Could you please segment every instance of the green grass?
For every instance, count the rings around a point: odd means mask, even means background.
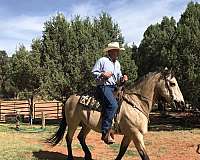
[[[152,142],[150,141],[144,140],[145,146],[153,145],[152,144]]]
[[[15,124],[0,124],[0,160],[42,160],[33,156],[34,151],[36,153],[42,150],[42,146],[39,144],[33,142],[35,142],[39,140],[45,140],[45,138],[49,137],[55,131],[57,127],[55,126],[47,126],[45,130],[41,130],[40,126],[36,125],[30,126],[26,124],[21,124],[20,129],[20,131],[16,131],[15,126]],[[34,141],[29,141],[32,139]]]
[[[139,155],[137,151],[129,150],[127,150],[125,156],[135,157]]]
[[[108,146],[110,147],[110,148],[116,152],[118,152],[120,147],[120,144],[115,143]]]
[[[74,144],[73,144],[72,148],[74,149],[78,149],[82,150],[82,148],[80,144],[78,143]],[[90,151],[94,150],[94,146],[90,145],[87,145]]]
[[[46,128],[45,129],[41,129],[41,126],[37,125],[33,125],[31,126],[27,124],[22,124],[24,123],[20,124],[20,130],[18,131],[17,132],[15,124],[0,124],[0,132],[12,132],[21,133],[19,132],[35,133],[45,131],[45,133],[52,133],[56,131],[57,127],[56,125],[46,126]]]
[[[162,155],[166,153],[167,152],[167,148],[162,146],[159,148],[159,149],[158,153]]]
[[[47,125],[45,129],[41,129],[41,125],[33,125],[31,126],[27,124],[21,124],[20,126],[20,130],[18,131],[16,130],[15,125],[16,124],[0,124],[0,160],[48,160],[45,158],[37,157],[37,155],[42,154],[50,154],[52,153],[47,153],[43,151],[43,147],[41,142],[43,142],[53,134],[54,134],[58,127],[58,126],[54,125],[50,125],[50,126]],[[74,149],[80,149],[82,150],[80,143],[76,144],[76,143],[72,145]],[[58,153],[56,156],[58,157],[58,160],[63,159],[64,155]],[[60,144],[63,146],[66,146],[66,143],[64,139]],[[90,145],[88,145],[88,146],[91,151],[94,150],[94,146]],[[77,129],[80,130],[80,128]],[[49,156],[44,156],[47,157]]]
[[[31,160],[35,158],[32,158],[32,152],[38,152],[40,149],[41,151],[41,146],[37,144],[33,144],[25,142],[23,139],[24,138],[20,136],[16,133],[1,133],[0,136],[0,155],[0,159],[3,160]]]
[[[21,124],[21,130],[16,132],[15,124],[0,124],[0,160],[50,160],[53,155],[59,160],[65,159],[65,155],[61,153],[53,152],[49,152],[43,149],[44,146],[41,142],[52,135],[56,131],[58,126],[54,125],[49,126],[47,125],[45,129],[41,131],[41,125],[36,125],[30,126],[27,124]],[[174,139],[179,143],[186,140],[194,143],[195,138],[195,143],[199,141],[200,129],[194,129],[192,130],[184,130],[168,131],[150,132],[149,135],[145,139],[145,144],[150,151],[155,154],[153,150],[155,150],[158,157],[160,157],[165,154],[168,154],[170,151],[168,147],[164,145],[155,146],[154,141],[159,140],[163,141],[163,138],[167,137],[167,140]],[[126,151],[125,156],[130,158],[133,157],[139,157],[138,153],[133,145]],[[114,155],[118,153],[120,148],[120,144],[116,143],[115,144],[109,145],[109,149],[113,151]],[[79,143],[73,143],[73,149],[78,149],[82,150]],[[97,146],[93,145],[89,145],[91,152]],[[65,139],[61,144],[62,146],[66,146]],[[44,154],[47,154],[43,157],[38,157]],[[102,157],[103,155],[105,153],[102,153]]]
[[[129,157],[127,156],[129,156],[133,157],[138,156],[138,152],[136,151],[127,149],[126,154],[125,152],[125,156]],[[114,143],[116,144],[109,145],[109,146],[113,151],[114,149],[114,152],[118,153],[120,148],[120,144]]]

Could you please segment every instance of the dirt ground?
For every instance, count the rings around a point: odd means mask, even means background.
[[[144,139],[147,151],[148,154],[151,160],[200,160],[200,155],[196,152],[198,144],[200,144],[200,113],[198,112],[194,114],[188,113],[172,113],[165,115],[161,115],[157,113],[151,114],[150,119],[149,132],[145,135]],[[115,138],[116,143],[112,145],[106,145],[100,140],[101,134],[91,131],[86,140],[89,147],[91,151],[93,159],[98,160],[113,160],[117,156],[122,138],[122,136],[116,135]],[[47,160],[62,160],[66,159],[67,155],[67,150],[65,145],[64,147],[65,142],[53,148],[41,142],[36,142],[41,144],[43,149],[33,155],[40,160],[46,159]],[[79,160],[83,159],[84,155],[80,145],[77,140],[78,130],[75,134],[73,144],[73,151],[75,160]],[[133,143],[131,143],[123,159],[126,160],[136,160],[140,159],[140,158],[135,148]]]
[[[163,132],[149,132],[145,137],[145,142],[148,154],[151,160],[200,160],[200,154],[196,153],[197,146],[200,142],[200,131],[192,131],[175,131],[171,133],[167,131]],[[114,159],[117,155],[122,136],[116,136],[116,144],[109,146],[100,141],[100,134],[94,133],[96,132],[91,132],[87,138],[87,142],[91,149],[93,157],[93,159],[100,160],[110,160]],[[67,154],[66,147],[62,146],[57,146],[52,148],[46,145],[44,147],[43,154],[45,153],[52,157],[56,157],[58,153],[62,155],[63,159]],[[124,155],[124,160],[136,160],[140,159],[132,142],[128,149],[128,154]],[[73,146],[73,152],[76,160],[82,159],[84,155],[76,139],[74,139]],[[44,156],[43,158],[45,158],[45,154]]]
[[[186,118],[180,117],[182,116],[173,115],[161,117],[157,115],[153,115],[151,119],[150,126],[150,131],[146,134],[144,138],[147,151],[149,156],[151,160],[200,160],[200,155],[196,152],[198,144],[200,144],[200,129],[198,128],[183,127],[182,124],[186,122]],[[91,131],[86,140],[89,147],[92,153],[93,159],[98,160],[112,160],[116,157],[119,150],[121,140],[123,136],[116,135],[115,137],[116,143],[112,145],[107,145],[103,143],[100,139],[101,134]],[[39,152],[37,157],[52,160],[56,157],[57,160],[65,159],[67,155],[67,151],[65,146],[59,145],[53,148],[47,145],[44,145],[44,150]],[[79,131],[77,131],[74,138],[73,145],[73,151],[75,160],[79,160],[83,159],[84,155],[80,145],[79,144],[76,137]],[[131,143],[126,154],[123,159],[126,160],[136,160],[140,159],[138,154],[132,142]],[[183,123],[178,122],[182,121]]]

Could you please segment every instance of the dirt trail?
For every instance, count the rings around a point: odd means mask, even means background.
[[[149,156],[151,160],[200,160],[200,155],[196,151],[198,144],[200,144],[200,131],[198,127],[195,127],[198,129],[194,129],[183,127],[185,124],[185,115],[180,115],[174,114],[162,117],[158,114],[154,114],[151,118],[150,127],[149,126],[150,131],[145,135],[144,139],[147,151]],[[91,131],[87,137],[86,141],[92,153],[93,160],[113,160],[117,156],[122,138],[122,136],[117,135],[115,136],[116,144],[109,146],[103,143],[100,139],[101,135],[93,131]],[[59,145],[53,148],[43,143],[43,150],[35,154],[40,159],[54,160],[56,156],[56,160],[62,160],[66,158],[67,154],[66,146],[65,142],[62,142],[62,145]],[[79,143],[76,137],[77,137],[78,131],[75,134],[73,142],[73,151],[75,160],[82,160],[84,156],[83,152]],[[132,142],[131,143],[126,154],[123,159],[126,160],[140,160],[139,156]]]
[[[167,132],[169,131],[162,132],[164,131],[158,132],[149,132],[145,137],[145,142],[148,154],[152,160],[200,160],[200,154],[196,153],[197,146],[200,139],[200,132],[198,129],[198,132],[194,131],[185,131],[183,132],[179,131]],[[113,160],[117,155],[122,136],[116,136],[116,144],[109,146],[104,144],[100,139],[100,134],[91,131],[87,138],[87,143],[90,148],[92,153],[93,159],[98,160]],[[47,145],[44,145],[44,150],[42,151],[55,157],[58,153],[63,155],[61,159],[67,155],[66,146],[57,146],[53,148]],[[73,151],[74,155],[77,160],[82,159],[84,155],[82,150],[76,138],[78,132],[76,132],[73,143]],[[139,158],[136,150],[132,142],[123,160],[138,160]],[[42,158],[46,158],[45,156]]]

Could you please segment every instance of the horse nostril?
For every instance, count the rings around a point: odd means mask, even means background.
[[[180,102],[181,106],[185,106],[185,102],[183,101]]]
[[[173,100],[174,103],[177,104],[178,104],[178,101],[177,100]]]
[[[173,103],[174,107],[178,110],[184,111],[185,109],[185,102],[184,101],[180,101],[174,100]]]
[[[185,102],[184,101],[180,101],[180,109],[183,111],[185,111]]]

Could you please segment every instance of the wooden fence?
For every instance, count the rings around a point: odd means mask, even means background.
[[[19,114],[24,117],[22,118],[29,118],[29,114],[30,104],[27,102],[29,101],[0,101],[0,121],[4,121],[7,119],[5,118],[13,117],[15,116],[17,111],[21,113]],[[47,101],[43,102],[34,102],[33,107],[33,119],[41,118],[42,114],[42,111],[45,115],[46,119],[58,119],[61,117],[62,109],[61,102],[55,101]]]
[[[34,114],[33,112],[34,119],[39,118],[41,118],[42,114],[42,111],[45,115],[45,118],[48,119],[59,119],[61,116],[62,112],[62,108],[61,103],[56,101],[57,102],[52,101],[54,102],[50,101],[52,102],[40,102],[34,103],[34,109],[33,107]]]

